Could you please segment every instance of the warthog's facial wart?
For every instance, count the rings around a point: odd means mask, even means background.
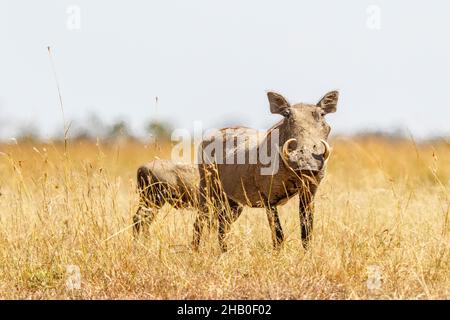
[[[326,142],[330,132],[330,127],[325,120],[325,115],[336,111],[336,107],[338,100],[338,91],[331,91],[324,96],[317,104],[309,104],[301,103],[290,105],[282,95],[272,92],[267,93],[270,104],[270,109],[272,113],[281,114],[284,118],[282,122],[276,126],[279,130],[280,134],[280,138],[281,154],[284,160],[293,170],[304,173],[313,173],[321,170],[325,165],[330,153],[330,148],[327,142]]]

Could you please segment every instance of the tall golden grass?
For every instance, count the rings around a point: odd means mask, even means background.
[[[171,146],[149,147],[139,143],[107,144],[84,142],[71,142],[64,153],[64,145],[23,143],[0,146],[0,298],[41,298],[45,299],[68,298],[135,298],[152,299],[183,298],[342,299],[446,299],[450,298],[450,226],[449,217],[450,195],[450,144],[444,141],[422,145],[409,141],[395,141],[368,139],[337,139],[332,142],[334,149],[325,178],[316,197],[315,226],[310,250],[306,252],[301,247],[297,204],[297,198],[279,209],[286,238],[283,249],[273,251],[267,217],[262,209],[246,209],[232,228],[228,240],[229,252],[220,254],[215,231],[205,235],[199,253],[192,252],[190,246],[195,210],[176,210],[167,206],[161,210],[147,237],[133,239],[132,218],[138,203],[135,173],[138,166],[156,157],[169,158]],[[81,287],[72,289],[67,286],[67,268],[70,264],[80,268]]]

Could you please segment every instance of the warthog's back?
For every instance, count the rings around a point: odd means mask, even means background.
[[[165,202],[177,207],[185,207],[194,205],[196,203],[199,181],[200,180],[197,166],[189,163],[177,163],[167,160],[156,159],[140,167],[138,171],[138,183],[141,190],[147,198],[150,205],[162,206]]]
[[[198,172],[197,166],[192,164],[186,163],[177,163],[167,160],[158,159],[148,163],[144,165],[158,181],[165,182],[172,185],[178,185],[183,184],[193,186],[198,186],[199,177]]]

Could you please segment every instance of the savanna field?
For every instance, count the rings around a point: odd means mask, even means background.
[[[132,219],[138,204],[135,173],[138,166],[156,157],[170,158],[170,146],[147,146],[138,142],[112,143],[81,141],[69,142],[66,151],[62,143],[39,143],[23,142],[0,145],[0,299],[7,299],[323,299],[450,299],[450,143],[445,140],[416,145],[412,140],[388,140],[379,138],[349,139],[337,138],[331,141],[333,149],[326,176],[316,197],[315,226],[310,250],[305,253],[300,242],[298,199],[293,199],[278,209],[286,239],[281,251],[273,251],[269,227],[264,210],[246,208],[232,228],[228,239],[229,251],[222,255],[218,247],[216,229],[204,235],[201,250],[197,254],[190,249],[195,210],[177,210],[167,206],[162,209],[146,237],[133,238]],[[69,265],[80,269],[80,289],[67,287]]]

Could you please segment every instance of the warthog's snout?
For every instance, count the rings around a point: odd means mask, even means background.
[[[331,149],[328,143],[324,140],[320,140],[320,144],[314,144],[310,147],[303,145],[297,148],[298,144],[296,138],[291,138],[286,141],[283,145],[282,149],[282,153],[283,161],[289,165],[294,171],[303,173],[312,172],[310,173],[318,172],[323,169],[331,153]],[[318,145],[323,147],[322,148],[318,148]],[[318,152],[318,149],[323,149],[322,150]]]

